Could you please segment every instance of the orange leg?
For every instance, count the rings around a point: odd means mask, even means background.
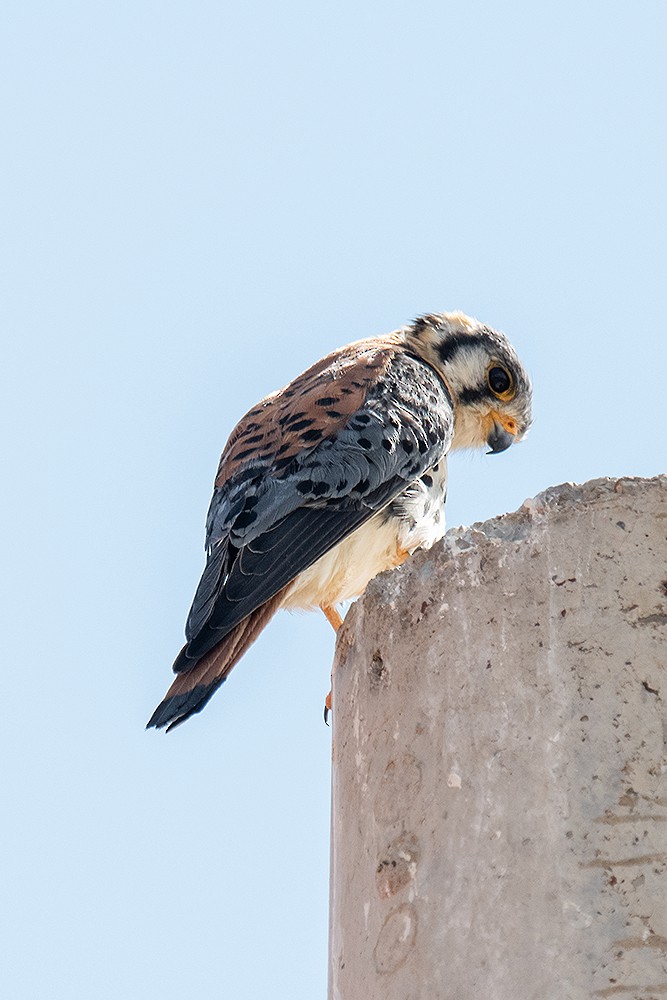
[[[397,567],[401,565],[409,558],[411,553],[407,550],[398,548],[394,560],[394,566]]]
[[[335,606],[331,605],[319,605],[322,611],[333,628],[337,632],[344,622],[340,615]]]
[[[333,628],[337,632],[343,624],[343,620],[335,607],[331,605],[320,605],[322,611]],[[324,721],[328,726],[328,717],[332,709],[332,694],[331,689],[325,699],[324,716]]]

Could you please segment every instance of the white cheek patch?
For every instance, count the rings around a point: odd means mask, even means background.
[[[483,431],[481,416],[477,409],[469,406],[458,407],[456,412],[454,437],[452,443],[452,450],[484,447],[486,441]]]
[[[461,348],[447,368],[447,379],[454,391],[458,392],[465,387],[476,387],[483,388],[486,384],[486,369],[488,362],[488,358],[485,352],[471,348]]]
[[[455,397],[459,396],[467,389],[478,389],[483,390],[486,386],[486,373],[489,362],[487,351],[471,348],[460,349],[448,368],[447,377]],[[461,403],[455,407],[455,431],[452,446],[454,450],[465,448],[483,448],[486,442],[482,418],[482,414],[488,410],[488,401],[483,399],[478,402]]]

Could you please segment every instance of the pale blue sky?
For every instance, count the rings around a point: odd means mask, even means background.
[[[450,526],[511,510],[546,486],[570,479],[665,472],[665,42],[665,3],[355,3],[67,2],[10,1],[3,6],[0,50],[2,147],[0,321],[3,337],[4,712],[0,735],[3,782],[1,993],[13,1000],[322,998],[326,982],[330,733],[320,719],[334,643],[324,618],[278,616],[202,715],[168,736],[142,729],[165,690],[203,558],[203,524],[218,456],[232,425],[253,402],[341,343],[394,328],[421,312],[460,308],[507,332],[535,378],[535,426],[524,445],[496,458],[464,456],[451,462]]]

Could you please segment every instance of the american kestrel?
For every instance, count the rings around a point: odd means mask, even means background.
[[[531,386],[516,353],[504,335],[460,313],[429,314],[388,335],[362,340],[338,349],[251,409],[234,429],[221,456],[206,526],[206,564],[186,625],[186,643],[173,664],[177,677],[147,725],[171,728],[201,710],[278,609],[321,609],[335,628],[341,623],[335,604],[360,595],[372,577],[403,562],[416,549],[430,547],[445,532],[446,456],[449,450],[489,446],[491,454],[503,451],[524,435],[531,421]]]

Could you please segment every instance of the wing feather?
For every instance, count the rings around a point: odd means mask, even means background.
[[[454,414],[446,387],[431,367],[384,342],[361,342],[319,363],[280,393],[263,402],[243,419],[223,453],[207,524],[208,560],[185,628],[188,641],[173,667],[178,672],[189,670],[246,617],[280,591],[298,575],[381,509],[442,458],[451,444]],[[256,448],[243,447],[249,436],[262,438]],[[252,436],[243,429],[244,422],[251,425]]]

